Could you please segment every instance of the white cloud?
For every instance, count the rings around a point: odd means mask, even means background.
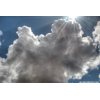
[[[3,34],[3,33],[0,29],[0,36],[4,35]]]
[[[97,24],[96,28],[95,26],[95,31],[93,33],[94,41],[99,43],[100,45],[100,20]]]
[[[100,78],[100,73],[98,76],[99,80]]]
[[[2,45],[1,41],[0,43],[0,47]]]
[[[94,35],[92,39],[90,36],[84,37],[82,36],[83,32],[80,25],[76,22],[66,21],[62,19],[58,20],[57,20],[52,24],[52,28],[51,30],[52,32],[45,35],[36,35],[32,32],[31,28],[26,26],[20,27],[19,26],[17,33],[19,38],[15,40],[12,45],[9,46],[7,57],[6,59],[1,58],[0,63],[0,81],[3,82],[64,82],[68,80],[70,78],[80,78],[88,72],[87,70],[96,68],[100,63],[100,56],[96,51],[96,46],[98,41],[99,44],[100,40],[95,36]],[[97,37],[99,33],[95,30],[93,34],[97,34]]]
[[[3,33],[0,29],[0,38],[3,34]],[[1,38],[0,40],[0,47],[2,45]]]

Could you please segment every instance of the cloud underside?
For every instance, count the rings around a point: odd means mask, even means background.
[[[92,33],[92,37],[89,36],[83,37],[83,32],[79,23],[70,21],[67,21],[63,19],[59,19],[61,20],[57,20],[52,24],[51,33],[47,33],[46,35],[40,34],[42,35],[36,35],[32,32],[31,28],[26,26],[20,27],[18,27],[17,36],[18,34],[18,39],[15,40],[11,46],[10,44],[8,51],[7,58],[0,58],[0,82],[24,82],[22,83],[29,82],[45,82],[49,83],[56,82],[67,82],[70,78],[74,78],[78,79],[82,78],[82,76],[88,73],[88,69],[93,69],[97,67],[100,63],[100,56],[98,52],[97,53],[97,48],[100,44],[100,25],[99,21],[97,25],[95,28],[94,32]],[[99,52],[99,47],[98,49]]]

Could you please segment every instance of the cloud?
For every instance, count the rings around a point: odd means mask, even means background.
[[[4,35],[3,34],[3,33],[0,29],[0,36]]]
[[[100,73],[98,76],[99,80],[100,78]]]
[[[99,83],[100,81],[100,75],[99,73],[98,77]]]
[[[0,47],[2,45],[1,41],[0,43]]]
[[[100,53],[100,21],[98,21],[96,28],[95,26],[95,31],[93,33],[93,38],[95,43],[97,43],[99,51]]]
[[[26,26],[18,27],[17,36],[18,34],[18,39],[15,40],[12,45],[9,46],[7,57],[6,59],[2,58],[0,58],[0,82],[66,82],[71,78],[77,78],[79,79],[88,72],[88,69],[93,69],[97,67],[100,63],[100,57],[99,53],[96,52],[97,46],[99,43],[100,45],[100,40],[99,35],[100,37],[100,31],[99,24],[95,27],[95,31],[93,33],[93,38],[89,36],[85,37],[83,37],[83,32],[79,23],[70,21],[67,21],[63,19],[59,19],[59,20],[54,21],[53,25],[52,23],[51,33],[47,33],[46,35],[40,34],[42,35],[36,35],[32,32],[31,28]]]
[[[3,34],[3,33],[0,29],[0,38]],[[2,45],[1,38],[0,39],[0,47]]]

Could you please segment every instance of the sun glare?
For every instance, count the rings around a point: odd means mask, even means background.
[[[77,21],[75,20],[79,17],[77,16],[67,16],[63,18],[66,20],[71,20],[72,22]]]
[[[70,20],[74,20],[78,17],[76,16],[68,16],[68,19]]]

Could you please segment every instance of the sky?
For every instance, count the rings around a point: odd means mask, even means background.
[[[17,36],[16,32],[18,29],[18,27],[26,26],[31,27],[32,31],[35,35],[39,35],[41,34],[46,35],[47,33],[51,33],[51,27],[55,20],[69,18],[66,16],[22,16],[24,17],[20,16],[3,16],[1,17],[0,15],[0,57],[5,58],[7,58],[8,49],[11,44],[12,44],[14,43],[12,42],[18,38],[18,34]],[[81,26],[84,33],[83,37],[84,36],[92,36],[92,32],[94,31],[94,27],[98,24],[97,23],[100,19],[100,17],[98,16],[80,16],[75,19]],[[68,79],[68,82],[71,83],[77,83],[81,82],[82,83],[86,83],[90,82],[95,83],[100,82],[99,73],[100,75],[100,67],[98,64],[98,67],[94,69],[89,69],[87,74],[83,75],[84,76],[80,79]],[[98,53],[98,50],[97,51]]]

